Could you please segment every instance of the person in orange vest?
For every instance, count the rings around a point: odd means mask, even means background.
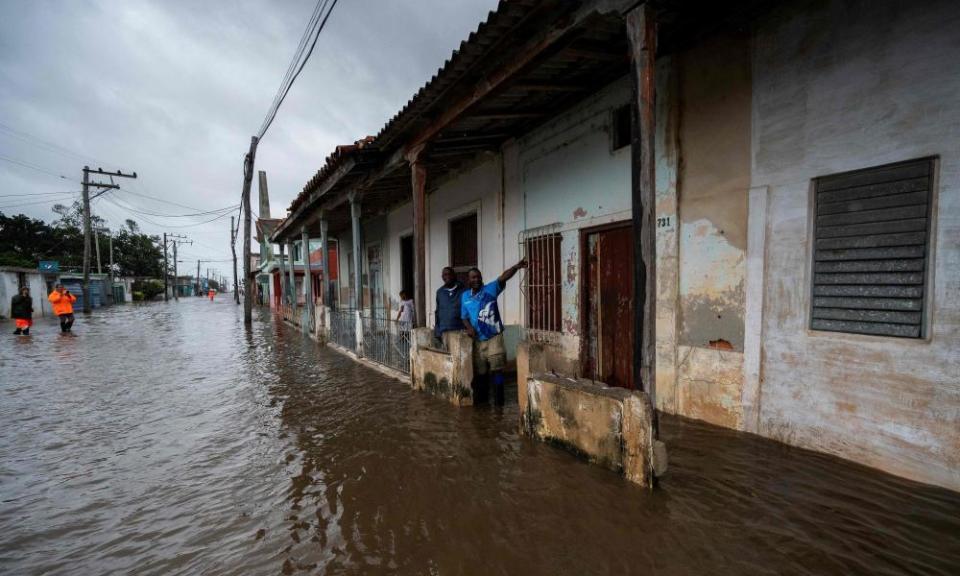
[[[49,295],[48,299],[52,304],[54,314],[59,317],[61,330],[64,333],[70,333],[74,322],[73,305],[77,298],[72,294],[61,284],[57,284],[54,291]]]
[[[211,288],[211,289],[208,290],[208,295],[211,302],[214,301],[215,290]]]

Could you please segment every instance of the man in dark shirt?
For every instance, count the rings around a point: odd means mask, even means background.
[[[443,344],[445,348],[449,348],[446,334],[453,331],[460,331],[464,329],[461,319],[461,296],[466,287],[457,279],[454,269],[448,266],[442,270],[442,279],[444,283],[436,292],[435,326],[434,333],[435,338]]]

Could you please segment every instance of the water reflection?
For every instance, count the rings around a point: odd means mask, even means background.
[[[654,494],[628,484],[614,474],[517,435],[515,404],[502,410],[453,408],[313,344],[294,329],[261,317],[249,331],[243,329],[241,311],[231,303],[184,299],[177,305],[130,306],[102,312],[77,324],[77,338],[62,343],[50,326],[41,325],[32,340],[0,340],[3,402],[0,406],[0,572],[15,574],[257,574],[296,573],[577,574],[596,573],[709,574],[954,573],[960,559],[960,495],[886,476],[858,466],[700,424],[665,418],[661,426],[671,450],[671,471]]]

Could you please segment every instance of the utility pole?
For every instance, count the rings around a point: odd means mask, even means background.
[[[251,223],[250,192],[252,178],[258,141],[258,137],[252,136],[249,151],[244,160],[244,178],[242,192],[242,207],[244,219],[244,234],[242,254],[243,258],[244,280],[245,284],[249,282],[251,275],[250,251],[251,237]],[[252,322],[252,291],[248,287],[244,292],[244,323],[249,326]]]
[[[114,293],[114,284],[115,280],[114,275],[114,269],[113,246],[113,239],[112,233],[108,236],[109,242],[109,269],[110,291],[111,297]],[[115,300],[113,304],[116,304]]]
[[[231,247],[233,263],[233,282],[234,298],[237,305],[239,305],[240,301],[238,288],[237,267],[237,259],[235,245],[236,238],[234,220],[235,222],[235,217],[231,216],[231,225],[230,229],[231,233]]]
[[[178,268],[177,264],[178,262],[177,249],[178,243],[174,240],[173,246],[174,268],[174,297],[175,301],[178,301],[179,282],[178,281]]]
[[[163,247],[164,255],[164,268],[163,272],[164,284],[164,301],[167,302],[168,300],[168,290],[169,268],[168,260],[167,255],[167,233],[164,233]]]
[[[201,287],[200,280],[200,265],[201,261],[198,259],[197,263],[196,282],[196,296],[200,296]]]
[[[102,274],[101,260],[101,256],[99,246],[99,229],[93,229],[95,249],[97,262],[97,271],[98,275]]]
[[[83,311],[89,314],[92,310],[89,285],[91,240],[91,217],[89,188],[93,186],[105,190],[118,189],[120,185],[95,182],[90,182],[88,174],[97,174],[111,177],[137,178],[136,172],[125,174],[120,171],[115,173],[104,171],[100,168],[94,170],[84,165],[83,172],[83,192],[84,246],[83,271],[83,283],[82,287],[83,299]]]
[[[165,233],[165,239],[168,238],[173,245],[174,275],[174,297],[175,301],[179,301],[178,263],[177,248],[179,244],[188,244],[192,245],[193,241],[189,241],[185,240],[186,236],[175,234],[169,234]]]

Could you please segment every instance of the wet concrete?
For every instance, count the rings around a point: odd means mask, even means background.
[[[249,333],[243,330],[240,311],[230,302],[187,301],[120,307],[77,320],[75,339],[58,335],[54,323],[39,321],[30,339],[0,338],[0,573],[7,574],[589,574],[956,574],[960,565],[960,496],[827,457],[697,423],[665,419],[662,432],[671,449],[671,470],[654,493],[635,487],[612,472],[586,464],[557,449],[517,435],[516,404],[502,410],[454,407],[318,347],[293,329],[260,316]]]

